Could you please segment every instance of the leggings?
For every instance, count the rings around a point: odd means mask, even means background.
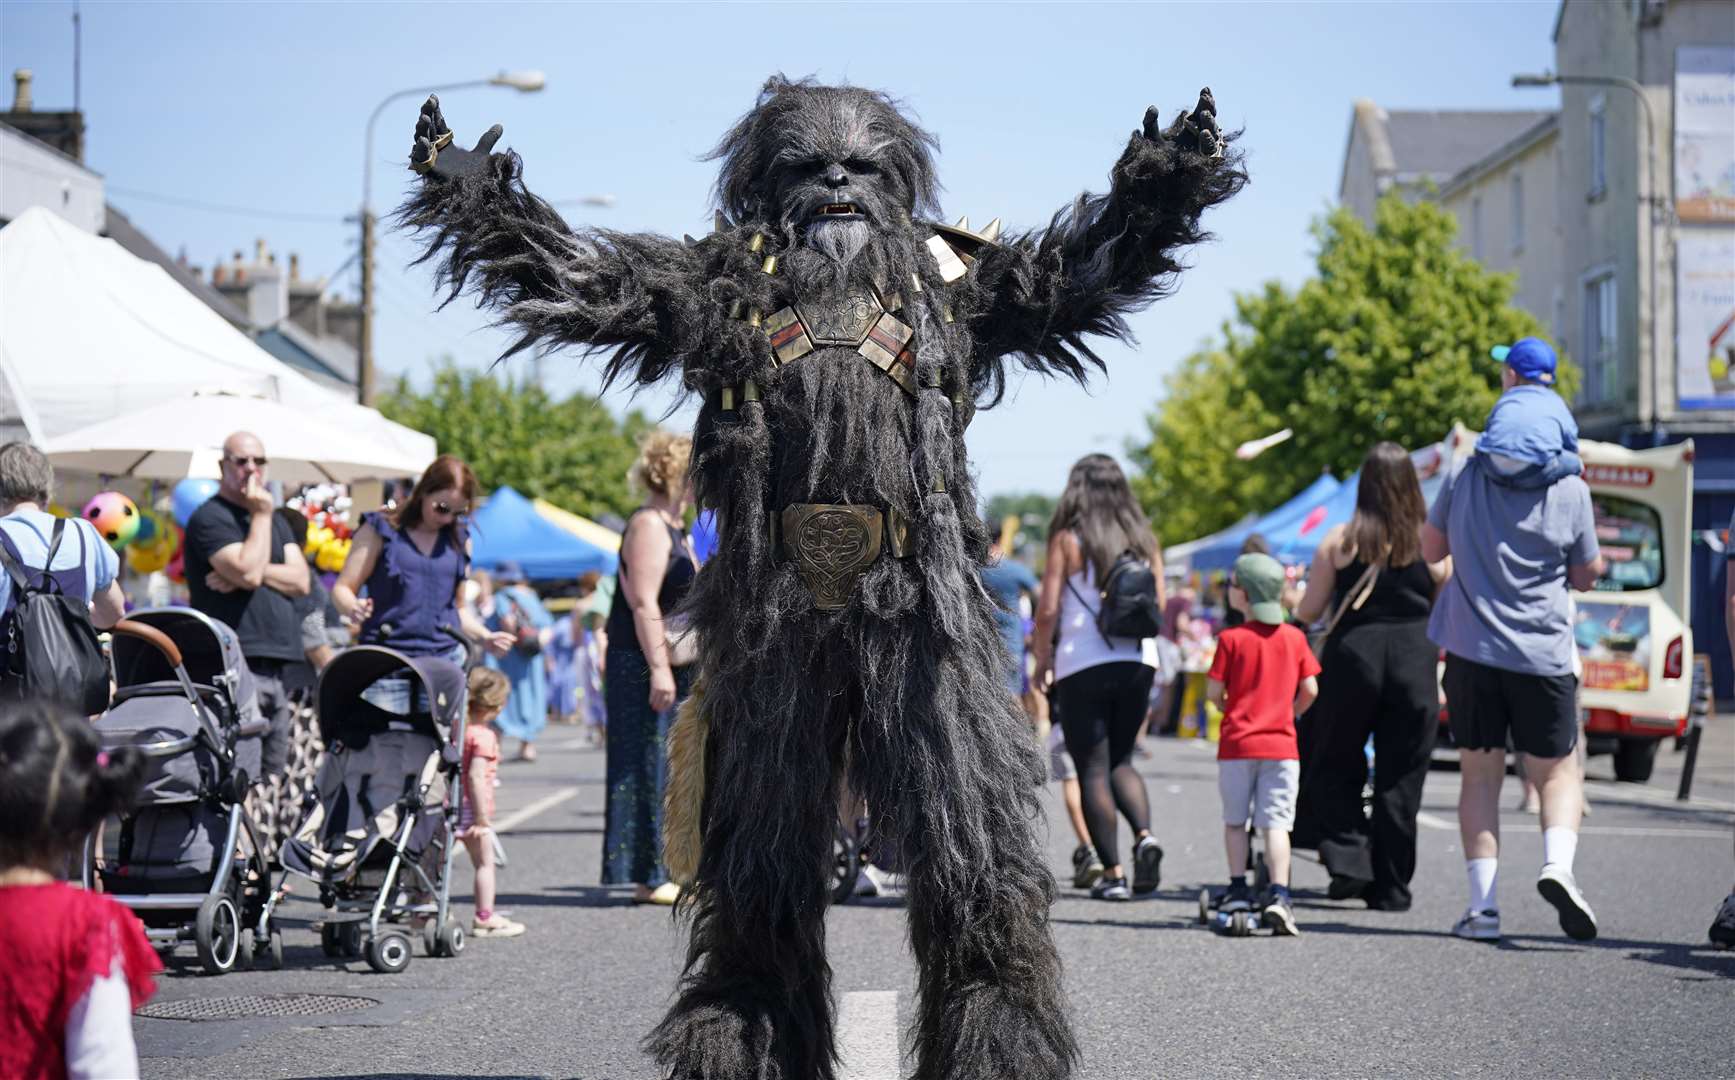
[[[1132,750],[1148,706],[1148,696],[1156,671],[1139,661],[1121,661],[1091,666],[1059,680],[1055,685],[1055,703],[1067,748],[1079,774],[1084,815],[1090,836],[1104,867],[1118,865],[1116,809],[1126,817],[1135,834],[1150,830],[1148,796],[1144,780],[1131,763]]]

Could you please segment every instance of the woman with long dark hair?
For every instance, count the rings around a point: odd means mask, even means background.
[[[1301,729],[1302,776],[1296,830],[1316,840],[1321,860],[1331,874],[1330,895],[1336,899],[1361,898],[1374,910],[1406,911],[1411,905],[1410,882],[1416,862],[1416,819],[1438,724],[1437,650],[1425,632],[1434,597],[1450,569],[1450,560],[1430,564],[1422,558],[1420,536],[1427,513],[1415,470],[1407,451],[1391,442],[1380,442],[1368,452],[1360,473],[1356,510],[1349,524],[1330,529],[1316,549],[1298,616],[1308,624],[1342,610],[1321,650],[1320,698]],[[1364,748],[1371,732],[1375,749],[1374,791],[1371,818],[1363,813],[1362,794],[1368,773]]]
[[[1163,606],[1162,566],[1157,541],[1118,464],[1108,455],[1090,454],[1076,462],[1051,521],[1045,569],[1039,597],[1034,642],[1037,688],[1045,688],[1053,677],[1053,700],[1068,752],[1078,769],[1086,823],[1105,875],[1090,889],[1094,898],[1120,901],[1158,888],[1162,850],[1151,834],[1148,791],[1131,758],[1146,710],[1155,670],[1143,662],[1140,640],[1107,637],[1099,631],[1095,618],[1103,599],[1098,589],[1117,559],[1128,552],[1151,563],[1156,582],[1155,605]],[[1134,875],[1130,890],[1117,848],[1117,807],[1134,832]]]
[[[410,656],[445,656],[461,665],[471,642],[500,657],[513,647],[512,635],[492,632],[462,603],[461,591],[469,571],[470,555],[467,518],[477,493],[477,479],[467,463],[447,453],[436,458],[421,475],[407,499],[393,509],[365,514],[339,578],[330,591],[334,606],[348,621],[361,621],[360,643],[385,646]]]

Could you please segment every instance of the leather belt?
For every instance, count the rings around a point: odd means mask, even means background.
[[[793,504],[768,515],[771,547],[793,563],[813,595],[815,610],[839,610],[845,607],[858,579],[886,548],[895,559],[910,555],[908,521],[898,510],[848,504]]]

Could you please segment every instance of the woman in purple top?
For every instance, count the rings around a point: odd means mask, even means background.
[[[441,455],[423,473],[406,501],[394,510],[366,514],[330,598],[347,621],[362,623],[360,643],[387,647],[410,656],[444,656],[462,665],[470,642],[500,657],[514,644],[511,634],[489,631],[461,602],[461,591],[469,570],[469,545],[465,520],[476,494],[477,482],[471,469],[454,455]]]

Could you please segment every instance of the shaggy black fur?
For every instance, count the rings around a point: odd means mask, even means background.
[[[523,186],[519,158],[509,152],[437,169],[400,211],[401,222],[420,231],[450,300],[468,290],[522,333],[514,348],[604,350],[607,378],[652,384],[679,368],[685,388],[702,396],[694,469],[699,503],[718,512],[722,539],[688,601],[702,643],[710,734],[702,858],[686,906],[693,923],[687,966],[675,1004],[646,1045],[678,1079],[831,1080],[835,1072],[830,974],[824,950],[825,881],[840,783],[864,795],[880,831],[897,839],[908,869],[910,942],[922,974],[912,1046],[919,1080],[1059,1080],[1078,1060],[1046,918],[1054,884],[1032,835],[1043,768],[1017,703],[1005,692],[992,604],[978,581],[988,544],[966,460],[963,428],[977,402],[1000,399],[1008,361],[1082,380],[1099,361],[1082,339],[1125,336],[1124,315],[1167,291],[1182,247],[1204,240],[1198,217],[1246,182],[1236,154],[1212,155],[1210,138],[1145,123],[1115,166],[1108,195],[1082,197],[1044,229],[987,249],[967,278],[947,286],[923,245],[938,207],[932,140],[881,93],[777,79],[718,145],[717,201],[736,223],[690,246],[659,237],[570,228]],[[917,330],[919,393],[914,401],[851,349],[825,348],[778,368],[763,332],[727,315],[735,300],[767,313],[815,292],[869,285],[903,293],[902,319]],[[801,577],[771,549],[766,513],[796,502],[861,503],[900,509],[911,521],[916,555],[872,564],[843,612],[816,612]],[[717,391],[751,377],[764,399],[722,412]],[[782,265],[767,276],[747,242],[757,232]],[[819,207],[853,202],[859,219],[822,220]],[[444,131],[435,109],[418,134]]]

